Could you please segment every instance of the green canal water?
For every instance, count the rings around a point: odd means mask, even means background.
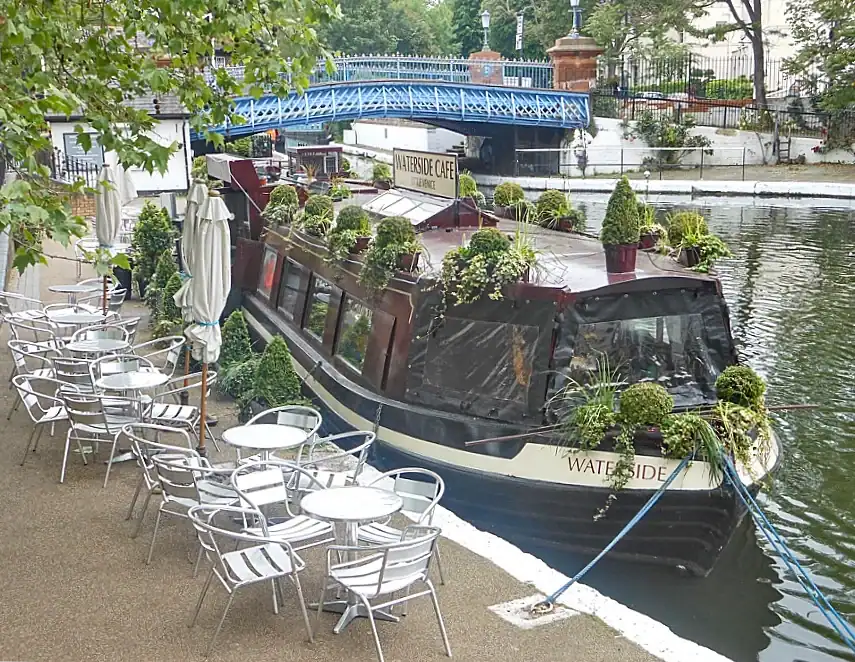
[[[855,213],[846,202],[767,200],[739,198],[650,198],[661,213],[677,208],[699,209],[708,219],[711,229],[727,242],[735,256],[718,264],[739,355],[768,381],[768,404],[814,403],[819,409],[775,414],[774,427],[784,446],[784,462],[760,500],[767,514],[835,607],[855,625]],[[700,579],[678,576],[674,570],[604,562],[583,580],[609,596],[668,625],[676,633],[719,652],[737,662],[827,662],[855,658],[836,638],[823,617],[747,519],[708,578]],[[588,213],[589,229],[598,231],[605,209],[605,196],[577,196],[573,200]],[[529,550],[571,576],[589,559],[569,558]]]

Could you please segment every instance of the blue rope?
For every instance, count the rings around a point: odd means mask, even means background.
[[[849,622],[843,618],[813,581],[808,573],[795,557],[780,535],[764,513],[740,478],[730,457],[726,457],[725,473],[728,478],[747,507],[758,527],[781,558],[788,569],[793,575],[849,649],[855,652],[855,633]]]
[[[578,581],[616,545],[649,511],[661,497],[676,478],[686,467],[692,459],[691,455],[683,459],[668,478],[650,498],[642,508],[624,527],[610,543],[591,561],[565,584],[545,599],[542,604],[553,605],[558,597]]]
[[[210,322],[206,322],[196,321],[195,324],[205,327],[212,327],[217,326],[219,325],[219,321]]]

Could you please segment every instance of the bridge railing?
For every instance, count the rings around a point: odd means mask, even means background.
[[[476,68],[488,76],[487,71],[495,72],[497,68],[501,68],[503,86],[539,89],[552,89],[552,62],[519,60],[483,61],[458,58],[434,57],[416,57],[392,55],[365,55],[334,58],[335,70],[328,74],[324,61],[319,63],[310,79],[313,84],[337,82],[380,80],[423,80],[463,83],[472,82],[471,71]],[[243,79],[243,67],[225,66],[231,76],[237,80]],[[209,71],[209,81],[214,78]]]

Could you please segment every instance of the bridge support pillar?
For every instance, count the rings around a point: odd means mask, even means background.
[[[587,93],[595,86],[597,73],[597,58],[603,51],[591,37],[567,35],[556,40],[555,45],[547,51],[553,62],[553,89]]]
[[[482,84],[503,85],[503,66],[499,63],[503,58],[499,52],[488,50],[483,50],[479,52],[474,52],[470,54],[469,59],[471,63],[469,66],[470,74],[470,81],[475,84]]]

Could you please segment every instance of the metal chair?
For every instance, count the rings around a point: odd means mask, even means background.
[[[318,622],[321,616],[327,591],[333,588],[341,587],[355,595],[368,616],[379,661],[385,662],[373,613],[427,595],[431,597],[447,655],[451,657],[452,653],[434,587],[429,578],[429,567],[440,531],[437,527],[409,526],[404,530],[400,541],[379,547],[359,547],[334,545],[327,548],[327,565],[326,576],[318,606]],[[423,584],[426,589],[415,593],[410,592],[415,584]],[[339,559],[343,557],[349,560],[333,562],[333,554]],[[394,593],[405,592],[402,597],[395,598]],[[378,603],[384,597],[390,598]]]
[[[420,468],[404,468],[386,472],[371,482],[369,486],[379,486],[389,479],[394,480],[392,490],[402,498],[404,505],[401,512],[416,519],[418,525],[432,526],[436,508],[446,488],[443,479],[433,471]],[[390,526],[387,522],[368,524],[359,528],[358,543],[370,545],[384,545],[399,541],[403,533],[402,530]],[[437,567],[441,584],[445,584],[442,570],[440,553],[438,544],[435,551]]]
[[[147,359],[157,366],[159,370],[165,374],[172,376],[180,360],[182,348],[186,342],[185,336],[174,335],[152,340],[135,345],[130,349],[132,353]]]
[[[309,641],[313,643],[313,635],[298,574],[305,568],[305,564],[288,543],[270,538],[233,531],[226,527],[235,519],[251,516],[254,511],[237,507],[222,507],[204,505],[191,508],[188,514],[212,567],[196,606],[190,626],[194,625],[215,576],[229,595],[224,611],[205,654],[209,655],[214,646],[237,591],[244,587],[263,582],[269,582],[274,585],[273,598],[274,614],[279,612],[275,586],[284,592],[283,581],[287,577],[295,586]],[[251,545],[234,551],[222,551],[227,546],[233,548],[242,544]]]
[[[62,339],[58,336],[56,327],[48,319],[37,319],[19,320],[18,318],[13,317],[7,319],[13,339],[34,343],[45,343],[57,349],[62,349],[64,343]]]
[[[120,327],[126,330],[128,335],[127,341],[132,345],[135,341],[139,323],[141,319],[140,317],[133,317],[131,318],[121,319],[113,322],[113,325]]]
[[[288,488],[302,481],[315,490],[324,488],[313,476],[295,464],[280,460],[271,460],[248,463],[237,468],[231,476],[231,484],[240,498],[240,506],[254,510],[257,525],[247,524],[245,532],[289,542],[296,551],[336,541],[332,523],[319,521],[301,513],[299,506],[299,491]],[[275,505],[283,505],[288,517],[280,522],[270,524],[264,510]]]
[[[326,487],[336,487],[356,484],[358,478],[367,460],[368,453],[376,438],[375,433],[368,431],[353,431],[307,441],[298,449],[297,464],[311,473],[315,479]],[[329,443],[332,448],[339,448],[325,455],[316,458],[316,450]],[[355,459],[353,466],[345,471],[340,469],[342,460]]]
[[[202,380],[202,372],[190,373],[192,374],[173,376],[154,397],[148,415],[150,422],[162,425],[184,428],[192,432],[198,439],[201,420],[200,410],[198,406],[181,403],[181,395],[190,393],[198,389],[201,394]],[[218,375],[216,371],[209,371],[207,375],[206,388],[206,398],[210,393],[211,388],[217,383]],[[210,428],[206,425],[206,437],[212,440],[217,450],[220,450],[215,436],[211,432]]]
[[[95,444],[96,454],[99,443],[111,440],[111,449],[103,487],[105,487],[109,478],[112,461],[114,457],[119,433],[123,425],[135,421],[131,417],[108,413],[102,396],[95,394],[75,393],[60,391],[60,397],[64,402],[68,415],[70,426],[67,434],[60,479],[60,483],[64,483],[69,447],[73,438],[81,449],[80,443],[85,441]],[[127,404],[124,411],[133,409],[136,405],[132,400],[122,398]],[[111,397],[110,401],[112,405],[121,399]]]
[[[127,291],[123,288],[117,288],[108,293],[108,311],[120,316],[122,307],[126,299]]]
[[[306,443],[311,444],[315,442],[318,431],[322,423],[321,414],[314,408],[301,405],[285,405],[263,411],[251,418],[245,425],[265,424],[283,425],[300,429],[306,432]],[[258,462],[262,457],[257,454],[240,460],[240,449],[236,449],[240,462]]]
[[[237,503],[238,497],[229,485],[210,480],[218,474],[224,478],[231,474],[231,469],[222,469],[211,467],[195,450],[182,451],[181,457],[156,454],[150,456],[160,488],[162,500],[158,512],[146,562],[150,565],[162,517],[166,515],[187,519],[189,510],[194,506],[203,504],[225,506]],[[200,483],[204,476],[206,483]],[[219,484],[217,489],[209,489]]]
[[[2,328],[2,324],[12,319],[16,319],[23,322],[34,319],[40,319],[44,317],[44,304],[39,300],[28,297],[15,293],[0,291],[0,328]]]
[[[67,412],[63,401],[55,395],[60,384],[55,380],[48,377],[42,377],[31,375],[18,375],[13,378],[13,383],[24,406],[33,424],[33,431],[28,440],[21,463],[21,467],[26,462],[31,445],[34,453],[46,425],[51,425],[68,419]]]
[[[10,376],[10,389],[13,385],[13,379],[15,375],[29,375],[37,377],[54,377],[54,371],[51,359],[61,356],[60,352],[55,348],[49,345],[43,345],[39,343],[33,343],[12,339],[7,344],[10,350],[14,364],[13,370]],[[22,401],[16,392],[16,397],[7,416],[8,421]]]
[[[91,361],[81,358],[55,357],[53,360],[53,365],[55,377],[61,384],[61,390],[69,390],[64,387],[71,386],[70,390],[74,392],[89,393],[95,393],[91,370]]]
[[[156,371],[155,366],[148,359],[132,354],[113,354],[101,357],[91,362],[90,368],[92,384],[96,384],[97,380],[105,376],[123,373],[149,370]]]
[[[128,334],[127,330],[118,325],[108,324],[100,324],[81,328],[74,332],[71,337],[71,342],[102,339],[117,340],[128,342]]]

